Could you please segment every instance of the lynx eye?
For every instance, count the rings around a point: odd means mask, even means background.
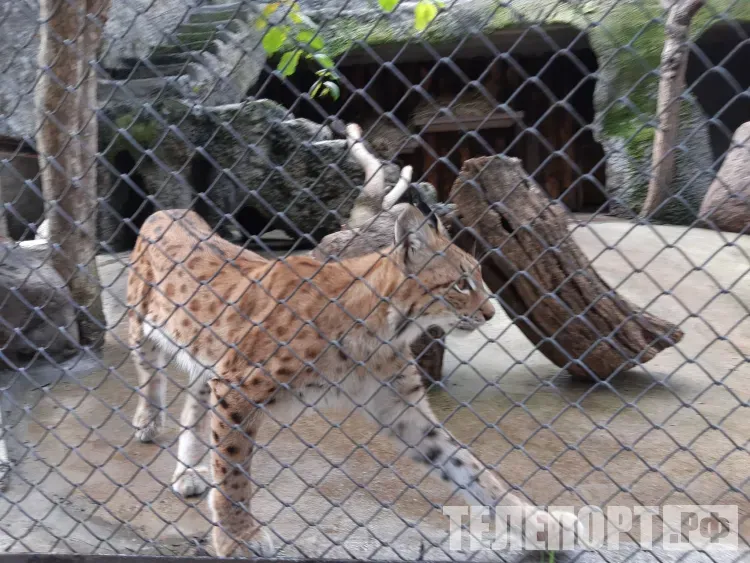
[[[467,295],[472,291],[476,290],[476,285],[473,279],[464,277],[459,280],[454,286],[457,291],[465,295]]]

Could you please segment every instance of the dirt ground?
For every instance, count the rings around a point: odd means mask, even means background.
[[[575,237],[602,276],[632,302],[682,326],[685,340],[647,364],[599,385],[576,383],[541,356],[501,312],[479,333],[450,337],[444,388],[431,391],[432,405],[449,430],[537,504],[592,505],[737,504],[744,521],[740,528],[748,538],[750,457],[747,450],[750,425],[747,409],[750,392],[750,282],[750,238],[674,227],[637,227],[622,221],[603,221],[575,227]],[[101,364],[90,360],[77,365],[52,385],[25,393],[27,407],[13,432],[19,443],[11,447],[17,462],[5,500],[0,502],[0,551],[194,554],[206,545],[210,522],[205,499],[179,499],[168,487],[175,460],[178,415],[182,400],[170,384],[170,423],[155,445],[134,442],[130,422],[135,406],[135,374],[124,350],[125,256],[101,259],[108,322],[112,328]],[[364,423],[357,413],[305,412],[287,429],[269,420],[264,427],[252,470],[261,488],[253,501],[256,515],[274,530],[276,544],[285,556],[397,559],[414,559],[425,539],[447,546],[447,520],[436,506],[465,503],[451,487],[412,462],[377,429]],[[427,559],[461,558],[435,546],[424,553]],[[169,372],[181,384],[185,378],[177,372]]]

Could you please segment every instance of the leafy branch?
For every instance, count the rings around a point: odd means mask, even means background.
[[[279,52],[290,41],[294,41],[294,47],[282,54],[276,68],[282,77],[289,77],[295,73],[302,58],[314,62],[319,68],[316,72],[317,79],[308,92],[313,97],[320,96],[331,96],[335,101],[341,95],[334,60],[325,53],[325,43],[318,30],[310,26],[307,19],[302,14],[297,0],[281,0],[267,5],[262,11],[256,22],[256,30],[266,30],[261,44],[269,57]],[[420,0],[414,8],[414,29],[422,33],[444,7],[442,0]],[[400,0],[378,0],[381,9],[387,13],[393,12]],[[286,11],[278,23],[271,23],[272,16],[283,7]]]

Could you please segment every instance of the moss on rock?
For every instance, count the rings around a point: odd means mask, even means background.
[[[138,117],[132,113],[127,113],[116,118],[114,122],[118,129],[113,138],[113,144],[108,154],[113,155],[123,150],[135,155],[140,150],[126,137],[129,136],[139,145],[144,149],[152,149],[156,146],[158,138],[163,130],[156,120],[152,119],[147,119],[142,116]]]

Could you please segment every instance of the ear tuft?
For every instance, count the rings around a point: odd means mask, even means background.
[[[419,262],[424,260],[424,256],[429,254],[429,244],[431,235],[429,224],[422,213],[412,205],[408,205],[404,211],[400,214],[395,223],[395,240],[397,245],[403,245],[405,252],[405,258],[407,262]]]

